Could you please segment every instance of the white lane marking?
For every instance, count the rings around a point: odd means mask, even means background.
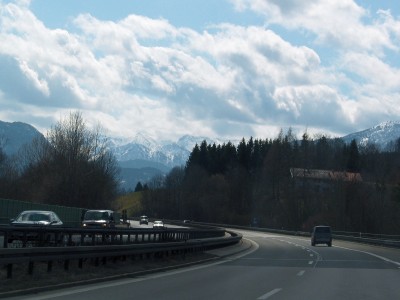
[[[308,252],[310,256],[314,257],[314,255],[316,256],[315,260],[315,264],[312,263],[314,263],[313,261],[309,261],[309,265],[311,265],[313,264],[312,268],[316,268],[318,262],[322,261],[322,257],[319,252],[316,251],[305,246],[301,246],[302,248]],[[287,241],[279,239],[273,238],[271,239],[277,240],[281,242],[287,242]],[[304,239],[294,238],[290,238],[293,239],[303,241],[304,241]]]
[[[353,249],[344,247],[338,246],[335,245],[334,247],[346,250],[358,252],[366,254],[377,258],[387,262],[390,263],[394,264],[398,266],[400,266],[400,262],[394,261],[390,259],[373,253],[365,251]]]
[[[332,247],[338,248],[351,251],[362,253],[372,256],[392,264],[396,265],[400,270],[400,262],[392,260],[386,257],[378,255],[374,253],[350,248],[338,246],[336,245],[332,245]],[[314,268],[317,266],[318,262],[322,261],[323,260],[321,255],[317,252],[314,250],[307,248],[306,248],[308,252],[312,252],[316,254],[317,255],[317,259],[315,265],[314,263]],[[304,241],[305,239],[298,238],[294,238],[294,236],[292,239]]]
[[[297,276],[303,276],[305,272],[305,270],[303,270],[299,272],[298,271]]]
[[[279,288],[277,288],[257,298],[257,300],[264,300],[269,298],[275,294],[281,291],[283,289]]]

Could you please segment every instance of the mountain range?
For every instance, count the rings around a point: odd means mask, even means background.
[[[138,182],[146,183],[156,176],[165,174],[175,166],[184,166],[192,150],[197,143],[199,146],[202,141],[206,140],[208,144],[221,144],[228,141],[186,135],[181,137],[176,142],[170,141],[158,141],[143,133],[139,133],[131,139],[109,138],[109,145],[110,149],[114,154],[121,168],[120,177],[120,189],[133,190]],[[354,139],[362,146],[372,143],[384,149],[392,142],[400,138],[400,122],[389,121],[377,125],[368,129],[343,136],[342,138],[346,143],[350,143]],[[28,124],[20,122],[15,122],[11,123],[0,121],[0,147],[7,155],[11,155],[17,152],[20,147],[28,143],[36,136],[42,134],[32,126]],[[238,141],[232,141],[235,145]]]

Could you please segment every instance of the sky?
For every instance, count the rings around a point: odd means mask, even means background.
[[[203,136],[222,139],[275,138],[281,130],[291,129],[300,137],[304,132],[335,137],[366,129],[386,121],[400,121],[400,2],[396,0],[316,0],[310,1],[294,0],[84,0],[55,1],[51,0],[0,0],[0,120],[8,122],[25,122],[45,133],[58,122],[68,117],[71,112],[79,111],[90,129],[100,125],[108,136],[130,139],[140,132],[160,140],[175,140],[184,135]]]

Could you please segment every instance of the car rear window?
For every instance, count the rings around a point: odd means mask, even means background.
[[[331,231],[330,227],[316,227],[315,230],[315,232],[322,233],[330,233]]]

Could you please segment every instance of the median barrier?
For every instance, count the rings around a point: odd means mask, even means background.
[[[174,255],[182,255],[193,252],[200,252],[237,243],[241,240],[242,236],[234,232],[217,229],[210,230],[192,229],[180,230],[182,229],[148,230],[144,229],[138,230],[129,230],[131,229],[119,230],[103,230],[107,233],[101,233],[122,237],[132,233],[136,238],[130,239],[131,243],[127,243],[127,239],[117,238],[115,244],[105,244],[85,246],[43,247],[34,247],[6,248],[0,249],[0,265],[5,266],[7,270],[7,279],[12,277],[14,264],[24,263],[28,264],[28,273],[32,275],[35,262],[46,262],[48,271],[50,272],[54,261],[64,261],[64,269],[68,271],[69,265],[71,260],[78,260],[79,269],[83,267],[83,263],[85,259],[93,259],[97,266],[101,260],[104,264],[108,258],[122,258],[139,256],[152,257],[156,256],[159,257]],[[64,229],[64,232],[74,233],[78,232],[82,235],[99,233],[96,231],[86,229],[82,232],[77,229]],[[142,240],[137,237],[141,234],[149,237]],[[4,228],[0,229],[4,232],[9,233]],[[60,227],[56,230],[62,230]]]

